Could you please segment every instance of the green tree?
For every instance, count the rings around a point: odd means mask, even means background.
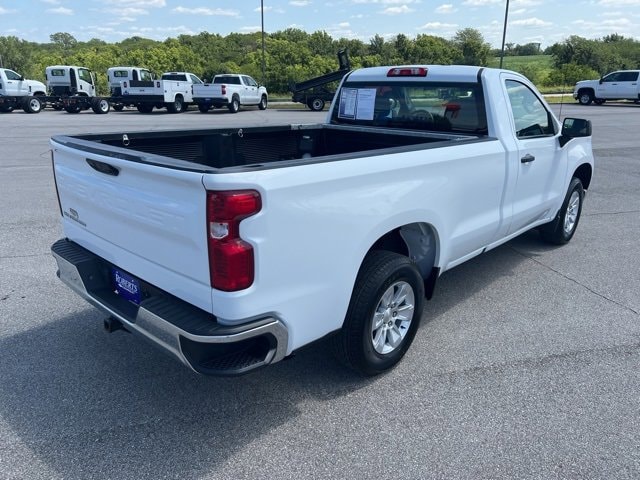
[[[457,32],[453,39],[453,45],[460,51],[461,55],[457,60],[462,64],[467,65],[478,65],[483,66],[487,65],[491,48],[489,44],[485,42],[483,36],[477,29],[470,28],[466,28]]]

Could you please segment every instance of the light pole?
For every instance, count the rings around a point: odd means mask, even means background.
[[[261,24],[262,46],[262,85],[265,85],[265,42],[264,21],[264,8],[263,1],[265,0],[261,0]]]
[[[509,0],[506,0],[506,5],[504,22],[503,33],[501,52],[500,61],[500,69],[502,69],[503,65],[504,50],[505,46],[506,33],[508,16],[509,4]]]

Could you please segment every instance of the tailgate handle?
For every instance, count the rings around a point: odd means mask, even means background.
[[[119,169],[107,163],[90,159],[86,159],[86,162],[95,170],[101,173],[113,176],[119,176]]]

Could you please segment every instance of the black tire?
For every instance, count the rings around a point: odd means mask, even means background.
[[[375,250],[368,254],[364,260],[357,277],[349,306],[342,329],[333,338],[334,351],[341,362],[363,375],[374,375],[382,373],[394,367],[402,358],[413,341],[421,319],[424,302],[424,282],[416,266],[407,257],[387,251]],[[391,336],[390,329],[397,333],[399,339],[397,345],[388,346],[386,342]],[[382,303],[393,300],[384,294],[394,292],[391,296],[400,302],[385,305]],[[406,309],[409,313],[408,324],[400,312]],[[380,319],[380,326],[374,330],[374,316]],[[408,292],[407,287],[411,294],[401,297],[400,292]],[[378,351],[388,347],[392,350],[385,352]]]
[[[231,102],[228,106],[228,108],[229,112],[233,113],[237,113],[239,111],[240,107],[240,102],[238,98],[239,97],[234,96]]]
[[[96,97],[91,100],[91,107],[94,113],[99,114],[106,114],[110,112],[111,106],[108,100],[100,97]]]
[[[14,107],[13,107],[4,106],[0,107],[0,113],[11,113],[14,109]]]
[[[39,113],[43,107],[42,103],[39,98],[35,96],[26,97],[23,101],[23,108],[24,112],[31,114],[35,113]]]
[[[145,104],[141,103],[136,106],[138,111],[141,113],[146,113],[144,114],[151,113],[153,110],[154,106],[149,104]]]
[[[259,109],[262,110],[266,110],[268,105],[267,95],[262,95],[260,102],[258,105]]]
[[[121,111],[124,109],[124,105],[120,104],[114,104],[112,108],[116,111],[120,112]]]
[[[71,105],[64,107],[64,108],[67,113],[76,114],[80,112],[81,111],[81,107],[77,105]]]
[[[315,97],[308,103],[309,108],[314,111],[321,111],[324,109],[325,105],[325,101],[321,98]]]
[[[198,108],[201,113],[206,113],[210,110],[211,106],[206,104],[198,104]]]
[[[169,113],[181,113],[184,109],[184,101],[182,96],[181,95],[177,95],[174,100],[174,102],[166,104],[166,107]]]
[[[596,105],[600,105],[604,104],[606,100],[604,99],[595,98],[594,101],[594,102]]]
[[[589,90],[582,90],[578,92],[578,102],[582,105],[590,105],[592,102],[594,98],[593,93]]]
[[[562,205],[555,218],[550,222],[540,227],[539,230],[543,239],[551,244],[562,245],[568,243],[573,236],[577,228],[580,219],[584,197],[584,190],[580,179],[574,177],[571,181],[566,195]]]
[[[63,108],[63,106],[57,103],[54,103],[52,106],[52,108],[56,111],[61,111]]]

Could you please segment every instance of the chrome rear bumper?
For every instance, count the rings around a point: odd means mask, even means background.
[[[60,239],[51,248],[58,265],[58,275],[61,280],[87,301],[108,315],[118,320],[127,331],[139,334],[177,358],[196,372],[209,375],[238,375],[281,360],[286,356],[288,332],[280,320],[272,317],[261,318],[236,326],[227,326],[219,324],[214,316],[159,289],[141,280],[144,297],[139,306],[121,297],[115,291],[110,274],[113,265],[70,240]]]

